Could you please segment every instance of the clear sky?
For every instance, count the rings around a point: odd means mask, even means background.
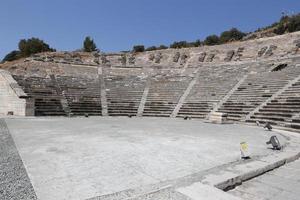
[[[232,27],[236,27],[244,31],[252,31],[260,27],[271,24],[280,18],[282,12],[287,12],[290,14],[300,12],[300,0],[0,0],[0,60],[6,54],[12,50],[17,49],[18,40],[25,38],[37,37],[47,42],[50,46],[59,50],[73,50],[81,48],[84,37],[89,35],[94,38],[97,45],[102,51],[111,52],[131,49],[134,44],[143,44],[147,46],[164,44],[168,45],[174,41],[178,41],[182,40],[193,41],[197,39],[203,39],[208,35],[213,33],[217,34]]]

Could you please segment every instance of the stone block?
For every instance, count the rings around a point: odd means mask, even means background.
[[[227,119],[227,114],[225,113],[218,112],[215,112],[211,113],[209,117],[209,121],[213,123],[219,123],[221,124],[226,123]]]

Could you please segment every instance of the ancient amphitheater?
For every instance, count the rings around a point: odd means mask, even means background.
[[[282,165],[299,157],[300,141],[297,135],[291,133],[300,132],[300,31],[280,36],[232,43],[223,45],[181,49],[170,49],[137,53],[114,53],[110,54],[73,52],[43,53],[15,62],[3,64],[0,73],[0,113],[4,116],[0,124],[3,149],[1,155],[7,166],[13,165],[16,170],[11,177],[0,175],[9,180],[7,186],[2,186],[2,196],[16,195],[20,199],[119,199],[193,199],[189,193],[196,188],[218,194],[218,189],[206,188],[206,184],[225,190],[231,186]],[[258,122],[263,126],[267,121],[280,132],[271,132],[278,136],[286,148],[278,153],[266,148],[265,143],[271,135],[261,127],[257,127]],[[245,140],[251,145],[254,160],[248,161],[239,161],[239,147],[241,140]],[[209,124],[217,113],[222,113],[228,124]],[[99,138],[95,136],[102,130],[108,131]],[[82,135],[87,128],[93,135]],[[6,174],[10,173],[8,169],[4,170]]]
[[[263,123],[268,121],[278,126],[296,129],[300,128],[299,114],[300,90],[300,33],[294,33],[287,35],[217,46],[185,49],[173,49],[134,54],[106,54],[54,53],[41,54],[17,63],[8,65],[5,71],[1,70],[1,92],[10,89],[10,93],[5,94],[0,97],[2,101],[8,103],[0,105],[0,113],[4,114],[46,116],[74,116],[87,114],[91,115],[114,116],[129,116],[178,117],[189,116],[193,118],[206,119],[213,111],[219,111],[228,114],[228,119],[233,121],[248,122],[259,121]]]

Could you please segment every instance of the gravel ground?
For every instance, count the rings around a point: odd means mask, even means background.
[[[37,199],[37,198],[25,168],[16,148],[15,144],[7,128],[4,120],[0,118],[0,200],[33,200]]]

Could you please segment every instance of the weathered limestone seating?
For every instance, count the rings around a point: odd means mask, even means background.
[[[252,122],[259,121],[260,123],[264,123],[268,122],[274,125],[284,126],[287,127],[298,126],[300,125],[300,121],[294,120],[293,122],[293,116],[299,114],[300,112],[300,80],[299,80],[283,92],[276,98],[272,100],[257,112],[253,114],[247,122]],[[293,71],[294,73],[299,75],[300,77],[300,69],[295,68]]]
[[[84,114],[93,115],[102,115],[101,98],[101,92],[99,80],[95,79],[79,77],[56,76],[56,78],[59,85],[62,90],[63,95],[65,96],[68,102],[71,114],[76,116],[77,115],[86,115]]]
[[[198,60],[200,62],[204,62],[206,55],[207,55],[206,52],[203,52],[199,55]]]
[[[35,115],[38,116],[64,116],[65,114],[60,101],[62,97],[61,98],[61,94],[58,94],[56,90],[56,86],[55,86],[50,78],[36,77],[35,77],[14,76],[14,78],[23,89],[28,96],[34,98],[35,102],[34,101],[35,109]]]
[[[190,92],[189,96],[186,99],[179,111],[177,117],[183,117],[187,116],[195,118],[201,118],[203,119],[207,117],[207,115],[213,108],[230,90],[238,81],[242,76],[244,72],[238,68],[224,65],[222,66],[215,66],[213,67],[201,66],[198,75],[197,81]]]
[[[55,52],[38,54],[22,61],[9,63],[3,68],[14,74],[17,81],[28,96],[35,100],[35,115],[39,116],[74,115],[133,116],[186,117],[207,119],[208,114],[216,111],[228,114],[228,120],[237,121],[242,121],[246,119],[252,122],[258,120],[262,122],[268,121],[279,126],[299,127],[299,82],[292,85],[294,79],[300,74],[300,50],[300,31],[292,34],[241,42],[234,42],[222,45],[212,46],[202,46],[197,48],[169,49],[136,53],[127,52],[113,53]]]
[[[108,114],[111,116],[133,116],[137,115],[138,110],[139,106],[144,90],[146,82],[145,78],[139,76],[129,75],[125,76],[117,75],[108,75],[105,77],[106,93],[108,109]]]
[[[178,114],[182,106],[190,93],[192,89],[196,83],[199,76],[198,71],[199,73],[199,68],[197,69],[192,73],[194,74],[189,76],[192,78],[192,79],[183,93],[174,109],[171,115],[169,116],[172,117],[177,117]]]
[[[300,131],[300,113],[297,114],[297,115],[293,117],[291,121],[292,121],[290,125],[291,128],[295,129],[299,129]]]
[[[231,51],[228,51],[226,56],[224,60],[224,61],[228,62],[232,60],[233,56],[235,55],[235,51],[233,50],[229,50]]]
[[[150,86],[149,91],[145,105],[143,115],[144,116],[168,117],[169,117],[177,104],[180,98],[183,94],[188,85],[191,80],[191,77],[181,76],[175,74],[171,75],[159,74],[151,78]]]
[[[293,68],[288,68],[290,69],[285,69],[281,71],[271,72],[267,72],[256,74],[249,75],[247,79],[240,86],[221,107],[218,111],[223,112],[228,114],[228,119],[235,121],[243,120],[247,114],[248,114],[258,106],[264,102],[269,98],[275,93],[285,86],[288,82],[297,76],[297,73],[294,72]]]
[[[36,61],[44,63],[68,64],[79,65],[104,66],[121,67],[134,67],[138,66],[147,67],[155,65],[168,66],[172,65],[173,68],[177,67],[181,68],[186,62],[192,65],[196,64],[207,63],[224,63],[232,61],[249,61],[257,59],[259,60],[273,58],[278,58],[292,56],[300,53],[299,48],[300,32],[294,32],[296,33],[287,34],[279,36],[252,40],[240,42],[234,42],[223,45],[211,46],[204,46],[193,48],[173,49],[169,49],[136,53],[125,52],[117,53],[99,53],[95,52],[89,54],[85,52],[56,52],[36,54],[26,60],[27,62]]]
[[[49,51],[47,54],[43,53],[37,54],[32,55],[32,56],[25,59],[25,62],[35,61],[44,62],[48,62],[66,64],[85,65],[95,65],[99,64],[99,57],[100,55],[96,52],[91,55],[88,54],[83,52],[65,52],[59,53],[53,52],[49,53]]]

